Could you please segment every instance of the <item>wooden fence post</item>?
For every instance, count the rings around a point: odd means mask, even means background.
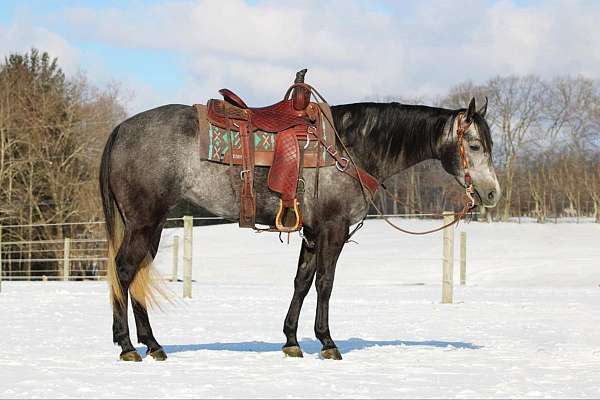
[[[178,278],[178,274],[179,242],[179,236],[175,235],[173,239],[172,263],[172,276],[171,281],[173,282],[177,282]]]
[[[460,234],[460,285],[466,285],[466,250],[467,236],[466,232],[462,231]]]
[[[454,234],[453,225],[445,228],[443,231],[443,270],[442,293],[442,303],[447,304],[453,303],[453,251],[454,243],[453,245]],[[443,221],[444,225],[451,223],[454,217],[452,212],[444,212],[444,217]]]
[[[184,239],[183,270],[183,298],[192,298],[192,260],[193,226],[193,221],[192,216],[183,216],[184,224]]]
[[[64,245],[63,266],[63,281],[67,281],[69,280],[70,272],[70,240],[67,236],[64,239]]]

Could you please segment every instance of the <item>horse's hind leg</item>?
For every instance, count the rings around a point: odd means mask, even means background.
[[[161,346],[154,337],[150,323],[147,308],[132,298],[132,305],[135,319],[138,343],[142,343],[147,346],[147,354],[151,355],[155,360],[160,361],[166,360],[167,356]],[[156,230],[152,239],[150,249],[150,254],[153,260],[157,254],[162,230],[162,224]]]
[[[147,346],[147,354],[152,356],[155,360],[160,361],[166,360],[167,356],[162,347],[155,338],[153,334],[149,320],[147,309],[135,300],[132,299],[133,310],[135,318],[138,343],[142,343]]]
[[[303,302],[312,284],[314,278],[316,266],[316,255],[315,244],[312,236],[306,228],[304,233],[306,240],[303,241],[299,259],[297,273],[294,282],[294,293],[285,321],[283,331],[287,338],[286,343],[283,348],[283,352],[288,356],[293,357],[302,357],[303,355],[297,340],[297,336],[298,320]]]
[[[128,308],[128,296],[129,288],[135,276],[140,265],[148,253],[149,249],[149,240],[143,231],[136,231],[126,228],[124,234],[124,238],[116,258],[116,269],[122,293],[122,303],[115,298],[113,301],[113,341],[121,347],[122,351],[120,356],[122,360],[129,361],[141,361],[141,357],[137,352],[131,342],[130,337],[127,314]]]

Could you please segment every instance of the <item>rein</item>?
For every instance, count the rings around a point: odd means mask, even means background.
[[[474,189],[472,183],[472,179],[469,170],[468,161],[465,154],[464,143],[464,132],[470,127],[471,123],[463,120],[464,113],[459,113],[456,118],[457,122],[457,141],[459,145],[459,153],[464,173],[465,189],[465,193],[463,197],[463,208],[458,212],[453,213],[454,220],[437,228],[431,230],[418,232],[407,230],[396,225],[389,220],[370,198],[371,204],[381,216],[383,220],[395,229],[404,233],[415,235],[423,235],[433,233],[444,229],[458,223],[474,206],[475,202],[473,197]],[[386,194],[392,197],[393,200],[398,203],[397,197],[390,192],[381,183],[380,185]],[[437,214],[440,216],[449,215],[447,214]]]
[[[463,207],[460,211],[452,213],[454,220],[435,229],[419,232],[407,230],[398,226],[389,220],[375,203],[373,197],[377,189],[380,187],[398,203],[397,197],[390,193],[381,182],[365,171],[359,168],[340,136],[335,126],[324,111],[319,101],[328,106],[330,105],[315,88],[305,83],[291,85],[290,90],[297,86],[301,86],[309,90],[316,99],[322,114],[333,130],[347,157],[341,157],[324,142],[322,138],[318,138],[319,142],[323,145],[328,153],[336,162],[337,169],[353,177],[359,181],[363,195],[367,203],[373,206],[379,215],[388,225],[401,232],[413,235],[423,235],[433,233],[444,229],[458,223],[474,206],[475,202],[473,196],[474,190],[464,147],[464,135],[466,131],[472,123],[464,120],[464,113],[460,112],[456,117],[457,131],[457,140],[459,147],[459,153],[464,173],[465,191],[463,198]],[[347,241],[363,226],[364,218],[351,233],[347,236]],[[440,216],[449,214],[438,214]],[[351,169],[347,168],[351,165]]]

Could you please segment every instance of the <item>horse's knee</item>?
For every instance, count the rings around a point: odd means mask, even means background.
[[[333,279],[326,277],[320,277],[316,282],[316,287],[317,293],[319,298],[325,301],[329,300],[333,287]]]

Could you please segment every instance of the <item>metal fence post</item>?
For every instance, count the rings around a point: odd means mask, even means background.
[[[183,216],[184,224],[184,235],[183,274],[183,298],[192,298],[192,254],[193,232],[193,221],[192,216]]]
[[[453,245],[454,234],[453,225],[446,227],[443,231],[443,269],[442,292],[442,303],[447,304],[453,303],[453,251],[454,243]],[[444,212],[444,217],[443,221],[444,225],[451,223],[454,217],[454,213],[450,212]]]
[[[70,240],[67,236],[64,239],[64,245],[63,266],[63,281],[67,281],[69,280],[70,272]]]
[[[467,236],[466,232],[462,231],[460,234],[460,285],[466,285],[466,250]]]
[[[178,261],[179,255],[178,257],[179,249],[179,236],[175,235],[173,239],[172,263],[172,276],[171,281],[173,282],[177,282],[178,278]]]

